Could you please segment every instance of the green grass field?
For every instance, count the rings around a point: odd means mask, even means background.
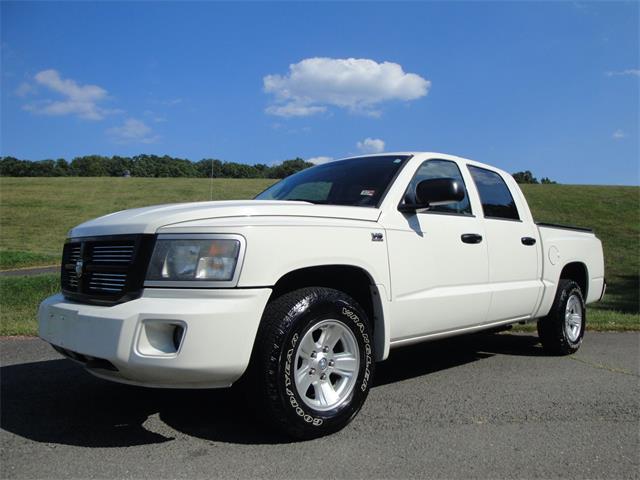
[[[118,210],[162,203],[210,200],[218,200],[250,198],[274,182],[266,179],[214,179],[212,190],[210,180],[173,178],[168,179],[118,178],[0,178],[0,269],[20,268],[29,266],[57,264],[67,231],[83,221]],[[554,185],[524,185],[523,190],[538,221],[593,227],[604,245],[608,288],[604,302],[593,305],[589,312],[589,328],[603,330],[640,330],[640,187],[626,187]],[[57,289],[57,275],[43,275],[34,277],[0,277],[0,335],[33,335],[36,330],[35,314],[39,301]]]
[[[163,203],[215,200],[250,199],[275,181],[266,179],[213,179],[213,190],[209,179],[170,178],[166,179],[144,178],[113,178],[109,177],[89,178],[6,178],[0,178],[0,270],[36,265],[54,264],[58,262],[63,242],[69,229],[87,220],[120,210]]]

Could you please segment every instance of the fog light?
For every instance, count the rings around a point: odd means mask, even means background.
[[[184,327],[180,325],[176,325],[174,326],[173,335],[173,343],[176,351],[178,351],[184,335]]]
[[[152,356],[173,356],[177,353],[184,337],[185,330],[185,326],[182,322],[167,320],[143,320],[142,327],[138,338],[137,349],[141,355]]]

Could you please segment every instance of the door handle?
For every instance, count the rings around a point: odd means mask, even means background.
[[[461,237],[462,242],[470,244],[476,244],[482,242],[483,237],[481,235],[477,234],[462,234]]]
[[[521,240],[522,244],[529,246],[535,245],[536,241],[536,239],[531,237],[522,237]]]

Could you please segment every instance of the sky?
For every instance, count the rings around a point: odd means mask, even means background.
[[[637,185],[640,181],[639,111],[640,94],[639,2],[248,2],[99,2],[0,2],[1,65],[0,154],[35,160],[96,154],[107,155],[165,154],[188,159],[216,158],[227,161],[273,164],[296,156],[318,163],[352,155],[390,151],[434,151],[464,156],[514,172],[523,170],[564,183]]]

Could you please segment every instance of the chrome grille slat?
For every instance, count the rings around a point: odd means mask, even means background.
[[[93,291],[102,291],[118,293],[123,291],[122,290],[121,288],[111,288],[103,287],[99,288],[93,287],[88,288]]]
[[[129,257],[131,256],[133,252],[131,251],[94,251],[92,256],[124,256]]]
[[[132,256],[132,252],[126,252],[106,251],[100,251],[96,252],[94,251],[92,256],[98,257],[101,256],[113,256],[130,257]]]
[[[90,282],[101,283],[110,283],[108,282],[114,283],[123,284],[127,281],[126,280],[125,278],[119,278],[99,277],[91,276],[90,278]]]
[[[124,286],[125,282],[125,280],[117,280],[103,279],[99,279],[91,278],[90,280],[90,284],[99,285],[103,284],[104,285]]]
[[[80,247],[75,247],[71,249],[71,252],[69,256],[69,260],[74,263],[79,259],[80,255]]]
[[[90,259],[92,262],[107,263],[116,263],[123,264],[132,262],[134,254],[134,245],[123,245],[94,245],[91,250],[90,255]]]
[[[127,259],[94,259],[94,262],[113,262],[124,263],[128,263],[131,261]]]

